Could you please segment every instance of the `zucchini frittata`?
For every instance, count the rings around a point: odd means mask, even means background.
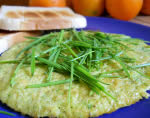
[[[63,30],[59,32],[55,32],[39,37],[27,37],[28,40],[15,46],[3,53],[0,59],[0,100],[16,111],[35,117],[42,117],[46,116],[50,117],[67,118],[82,118],[95,117],[106,113],[110,113],[120,108],[133,104],[143,98],[148,98],[149,94],[145,91],[150,90],[150,46],[145,43],[145,41],[139,39],[135,39],[128,36],[117,34],[109,34],[100,32],[88,31],[78,31],[73,30],[65,31]]]

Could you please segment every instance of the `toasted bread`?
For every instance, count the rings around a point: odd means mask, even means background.
[[[3,32],[1,33],[0,34],[0,54],[9,48],[18,43],[26,40],[28,38],[23,38],[26,36],[35,36],[40,35],[40,32],[16,32],[12,33],[8,32]]]
[[[12,6],[3,6],[1,7],[0,22],[0,29],[14,31],[23,31],[42,30],[46,30],[57,29],[76,28],[82,28],[86,27],[87,23],[86,22],[86,18],[78,14],[76,14],[69,8],[63,8],[51,7],[47,8],[41,7],[30,7]]]

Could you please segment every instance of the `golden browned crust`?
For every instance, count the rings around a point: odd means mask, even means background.
[[[33,8],[29,9],[26,7],[25,6],[23,10],[23,7],[15,7],[14,9],[9,7],[3,8],[2,6],[2,14],[3,14],[0,18],[0,23],[1,21],[0,28],[1,29],[16,31],[21,31],[40,30],[47,30],[54,29],[79,28],[84,28],[86,25],[86,20],[83,16],[76,14],[71,10],[67,8],[52,8],[46,9],[42,8],[40,9]]]
[[[43,17],[47,19],[51,18],[55,17],[53,18],[58,17],[56,18],[63,16],[68,17],[66,16],[71,17],[75,17],[75,14],[73,13],[68,12],[64,10],[60,11],[52,11],[54,12],[50,11],[16,11],[18,12],[14,11],[8,11],[5,15],[9,18],[26,18],[26,19],[30,18],[35,19],[39,18],[39,19],[43,18]]]
[[[48,11],[42,12],[40,10],[39,14],[46,18],[53,17],[58,17],[58,14],[57,14],[53,12]]]
[[[21,25],[21,29],[24,30],[28,30],[29,26],[30,28],[30,30],[36,30],[34,29],[39,30],[46,29],[44,30],[55,29],[61,29],[70,28],[72,26],[72,22],[70,20],[61,18],[62,19],[54,18],[53,19],[45,20],[40,19],[34,20],[29,20],[25,22],[22,22]]]
[[[4,15],[7,16],[9,18],[24,18],[22,17],[27,18],[33,18],[31,19],[37,18],[35,19],[43,17],[46,18],[50,18],[63,16],[68,17],[66,16],[70,17],[74,17],[77,16],[73,13],[69,12],[65,10],[60,10],[62,11],[9,11]]]
[[[6,12],[6,16],[9,18],[19,18],[18,14],[12,11],[11,11],[7,13]]]

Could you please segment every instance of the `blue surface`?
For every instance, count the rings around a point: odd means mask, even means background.
[[[86,29],[91,30],[99,30],[104,32],[113,33],[117,33],[129,35],[135,38],[140,38],[144,40],[150,41],[150,27],[145,27],[147,26],[140,25],[133,23],[117,20],[109,18],[105,18],[91,17],[87,17],[88,25]],[[144,99],[135,104],[128,107],[125,107],[118,110],[110,114],[106,114],[98,118],[150,118],[150,99]],[[9,108],[5,105],[1,103],[0,104],[0,110],[3,110],[8,111],[12,113],[16,114],[16,117],[7,116],[7,115],[0,114],[0,118],[30,118],[27,116],[23,116],[19,113],[14,112],[13,110]]]

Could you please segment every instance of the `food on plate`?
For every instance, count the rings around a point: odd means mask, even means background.
[[[106,8],[108,12],[112,17],[122,20],[130,20],[137,16],[141,9],[143,4],[143,0],[106,0]]]
[[[73,8],[75,11],[76,12],[86,16],[98,16],[102,15],[103,11],[104,13],[104,8],[105,4],[104,6],[104,0],[72,0],[73,6]]]
[[[23,42],[24,41],[28,39],[24,37],[28,36],[33,36],[31,37],[36,36],[37,36],[41,34],[41,32],[12,32],[14,33],[8,32],[1,32],[0,35],[0,55],[2,53],[9,48],[16,44],[20,42]]]
[[[10,6],[3,6],[1,7],[0,24],[0,29],[6,30],[17,31],[24,31],[41,30],[45,30],[58,29],[77,28],[82,28],[86,27],[87,23],[86,24],[86,19],[85,17],[74,13],[70,8],[66,8],[50,7],[49,8],[43,7],[28,7]]]
[[[144,98],[148,98],[149,94],[145,91],[150,90],[150,46],[145,43],[145,41],[139,39],[135,39],[128,36],[117,34],[110,34],[97,31],[86,31],[66,30],[62,30],[59,32],[53,32],[49,34],[46,34],[40,37],[30,37],[25,41],[14,46],[10,49],[2,54],[0,58],[0,100],[7,105],[17,111],[35,117],[42,117],[46,116],[51,117],[79,118],[85,118],[98,116],[106,113],[110,113],[122,107],[128,106],[135,103],[144,97]]]
[[[36,6],[49,7],[65,7],[66,5],[66,0],[29,0],[29,5],[32,6]]]
[[[142,13],[146,15],[150,15],[150,0],[144,0],[143,5],[141,12]]]

